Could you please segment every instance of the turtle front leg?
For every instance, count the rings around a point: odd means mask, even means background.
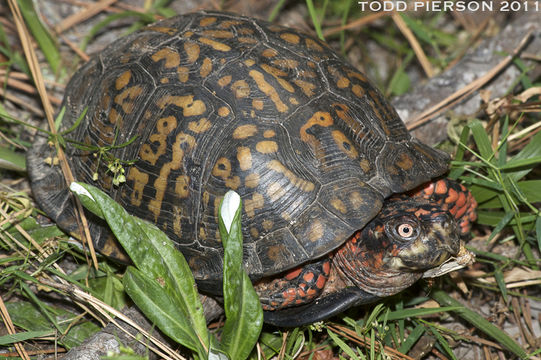
[[[276,278],[269,281],[262,281],[256,284],[255,288],[259,296],[263,309],[267,311],[272,310],[278,310],[311,302],[321,294],[329,277],[331,268],[332,258],[328,257],[318,261],[302,265],[289,271],[282,277]]]
[[[442,208],[452,214],[456,220],[460,230],[461,236],[465,236],[470,232],[472,223],[476,220],[477,216],[476,212],[477,202],[468,189],[461,184],[448,178],[444,178],[431,182],[427,183],[418,188],[413,190],[410,195],[414,198],[420,198],[425,199],[434,204],[439,204]]]

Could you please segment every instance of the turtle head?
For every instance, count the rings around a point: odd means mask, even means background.
[[[347,278],[347,282],[352,283],[366,292],[382,297],[394,294],[408,287],[423,276],[424,271],[437,267],[449,258],[458,255],[460,248],[460,233],[454,218],[449,212],[444,210],[437,204],[400,197],[387,201],[379,214],[359,232],[354,235],[336,254],[335,263],[343,278]]]
[[[460,249],[460,233],[454,218],[449,212],[441,209],[439,205],[416,201],[390,201],[374,221],[380,225],[373,228],[364,234],[367,242],[371,242],[372,247],[379,245],[387,250],[384,257],[382,266],[390,270],[421,272],[437,266],[452,256],[457,255]]]

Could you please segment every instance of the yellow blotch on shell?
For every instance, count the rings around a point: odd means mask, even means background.
[[[165,95],[157,101],[158,107],[162,109],[169,105],[175,105],[183,109],[183,116],[196,116],[204,114],[206,110],[206,106],[204,102],[200,100],[194,100],[194,96],[192,95],[177,96],[173,95]]]
[[[258,99],[253,99],[252,102],[252,107],[258,110],[262,110],[264,106],[264,102],[262,100]]]
[[[289,43],[294,44],[298,44],[300,40],[300,38],[298,35],[291,33],[284,33],[280,35],[280,38],[284,40]]]
[[[245,178],[245,186],[249,188],[254,188],[258,186],[259,184],[260,178],[259,174],[255,173],[249,173]]]
[[[337,86],[340,88],[345,88],[349,86],[350,82],[346,77],[340,77],[337,81]]]
[[[268,197],[270,198],[272,202],[276,202],[277,201],[286,194],[286,192],[283,188],[278,182],[271,183],[268,187],[266,192]]]
[[[284,104],[280,98],[279,94],[275,88],[265,80],[264,75],[260,72],[256,70],[250,70],[249,75],[256,83],[259,89],[268,96],[275,105],[277,110],[280,112],[285,112],[288,110],[288,106]]]
[[[276,134],[277,133],[273,130],[268,129],[270,130],[265,130],[263,134],[264,137],[266,138],[270,138],[275,136]]]
[[[399,168],[405,171],[406,171],[410,170],[413,166],[413,161],[411,157],[407,154],[405,153],[401,153],[395,163]]]
[[[236,98],[244,98],[250,95],[250,87],[246,81],[244,80],[239,80],[234,82],[231,86],[231,88]]]
[[[249,124],[247,125],[242,125],[236,128],[233,132],[233,138],[236,139],[244,139],[252,136],[256,134],[257,132],[257,128],[255,125]]]
[[[131,78],[131,72],[132,71],[128,70],[124,72],[116,79],[115,84],[115,86],[116,90],[119,90],[127,86]]]
[[[306,44],[309,49],[321,52],[323,51],[323,47],[320,45],[314,40],[309,38],[306,39]]]
[[[223,106],[218,109],[218,115],[222,117],[225,117],[229,115],[230,113],[230,109],[228,107],[224,106]]]
[[[314,90],[316,89],[316,85],[312,83],[299,79],[295,79],[293,82],[301,89],[306,96],[310,97],[314,95]]]
[[[144,190],[148,183],[149,179],[149,175],[141,171],[135,167],[130,167],[126,179],[127,181],[131,182],[131,186],[133,190],[131,191],[130,196],[130,204],[136,207],[140,207],[142,202]]]
[[[252,196],[252,198],[245,198],[244,201],[244,207],[245,211],[248,216],[248,217],[253,218],[255,215],[255,211],[264,207],[264,197],[260,194],[256,192]]]
[[[178,53],[172,49],[167,47],[161,49],[152,55],[152,59],[155,63],[163,59],[165,59],[165,65],[164,63],[165,68],[169,68],[176,67],[180,64],[180,57]]]
[[[365,93],[364,89],[359,85],[358,84],[354,84],[351,89],[354,94],[358,97],[363,97]]]
[[[319,240],[323,237],[325,231],[324,226],[319,220],[314,220],[310,225],[307,236],[308,238],[311,242],[315,242]]]
[[[177,68],[177,73],[179,81],[183,83],[187,82],[189,78],[189,68],[181,66]]]
[[[205,30],[204,32],[203,30],[203,35],[207,37],[217,38],[224,39],[229,38],[233,38],[234,36],[233,32],[225,30]]]
[[[212,70],[212,61],[210,58],[206,57],[203,61],[203,62],[200,68],[200,74],[202,78],[204,78],[208,76]]]
[[[347,212],[347,208],[343,201],[337,198],[333,199],[330,202],[333,207],[341,213],[344,214],[348,213]]]
[[[186,175],[181,175],[177,177],[175,185],[175,192],[179,197],[180,198],[187,198],[189,195],[189,188],[190,178]]]
[[[217,21],[217,18],[215,17],[205,17],[200,20],[199,24],[203,27],[213,24]]]
[[[218,85],[221,87],[223,87],[227,85],[231,82],[232,78],[232,76],[230,75],[226,75],[218,80]]]
[[[122,107],[122,110],[127,114],[131,114],[136,104],[135,99],[141,95],[143,91],[142,87],[138,85],[133,86],[129,87],[124,90],[114,98],[114,102]]]
[[[210,129],[212,124],[211,123],[207,118],[202,118],[197,121],[192,121],[188,123],[188,129],[193,132],[196,133],[201,133],[205,132]]]
[[[349,195],[348,200],[354,210],[359,210],[364,204],[362,196],[358,191],[354,191]]]
[[[358,156],[358,152],[352,143],[346,136],[344,133],[339,130],[333,130],[332,132],[332,136],[339,149],[343,152],[351,159],[356,159]]]
[[[278,51],[274,49],[268,48],[264,50],[263,49],[262,55],[267,58],[274,57],[277,55],[278,55]]]
[[[184,49],[186,53],[188,63],[193,63],[199,58],[200,50],[200,46],[196,43],[189,41],[188,41],[184,43]]]
[[[290,170],[283,165],[280,161],[276,160],[272,160],[267,164],[267,168],[271,169],[277,172],[281,173],[296,187],[306,192],[313,191],[315,187],[314,183],[305,180],[297,176]]]
[[[250,148],[246,147],[238,147],[237,150],[237,159],[239,163],[240,168],[244,171],[249,170],[252,166],[252,157],[251,153]]]
[[[278,145],[275,141],[271,141],[267,140],[268,141],[261,141],[256,144],[256,150],[261,153],[265,154],[274,153],[278,150]]]
[[[224,43],[213,40],[208,38],[202,37],[201,36],[198,40],[202,43],[210,46],[215,50],[225,52],[232,50],[230,46]]]
[[[274,224],[274,222],[272,220],[266,219],[264,221],[263,219],[262,225],[264,230],[269,231],[273,228]]]

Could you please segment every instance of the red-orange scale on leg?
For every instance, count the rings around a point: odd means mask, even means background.
[[[463,235],[467,234],[470,230],[471,224],[477,217],[476,212],[477,202],[469,191],[461,184],[447,178],[426,184],[421,187],[416,189],[409,193],[410,197],[425,199],[432,203],[441,205],[442,209],[448,211],[455,217]]]
[[[298,305],[309,302],[316,298],[322,292],[329,277],[331,269],[331,257],[311,263],[305,264],[288,272],[281,277],[273,280],[266,285],[265,289],[259,292],[260,299],[264,310],[278,310],[293,305]]]

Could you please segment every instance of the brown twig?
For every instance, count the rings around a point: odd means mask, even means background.
[[[434,70],[422,48],[413,33],[409,28],[399,13],[395,12],[392,14],[392,18],[398,28],[410,44],[427,76],[430,78],[434,76]]]
[[[513,50],[511,54],[505,57],[503,60],[484,75],[473,81],[468,85],[452,94],[440,102],[419,115],[418,115],[416,119],[407,125],[408,130],[414,129],[422,125],[427,122],[432,118],[441,113],[451,106],[465,98],[483,86],[507,66],[526,44],[532,35],[533,30],[530,30],[522,39],[517,47]]]
[[[61,33],[75,25],[92,17],[96,15],[117,1],[118,0],[101,0],[87,7],[83,10],[68,17],[55,27],[55,31],[58,33]]]
[[[16,333],[15,328],[12,322],[6,307],[1,296],[0,297],[0,314],[5,326],[7,330],[10,335],[15,335]],[[27,360],[31,360],[27,352],[24,348],[20,342],[14,344],[18,354],[22,359]]]
[[[31,38],[28,32],[18,5],[17,1],[13,0],[9,0],[9,4],[24,52],[38,92],[42,102],[44,110],[51,132],[56,135],[56,128],[54,123],[53,110],[50,100],[46,91],[42,75],[36,55],[29,39]],[[96,255],[91,238],[86,217],[84,215],[82,205],[76,197],[73,197],[79,214],[82,228],[81,239],[86,242],[89,248],[94,266],[98,269],[98,264]],[[67,186],[74,182],[74,178],[62,148],[56,139],[55,146],[63,174],[66,180]]]
[[[345,30],[356,29],[360,28],[368,24],[373,22],[382,17],[391,16],[392,12],[377,12],[360,18],[355,20],[350,23],[343,26],[334,27],[326,30],[323,33],[324,37],[338,33]]]

